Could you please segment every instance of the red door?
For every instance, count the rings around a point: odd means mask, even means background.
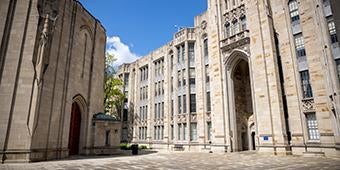
[[[80,135],[81,117],[81,113],[79,107],[77,103],[73,103],[72,106],[71,118],[70,125],[69,142],[68,146],[69,150],[69,155],[75,155],[79,154],[79,143]]]

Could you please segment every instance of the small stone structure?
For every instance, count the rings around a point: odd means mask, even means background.
[[[106,154],[112,154],[118,151],[120,142],[121,130],[121,121],[117,120],[111,116],[104,113],[98,113],[94,115],[93,114],[92,123],[93,146],[91,149],[93,154],[99,154],[97,155]]]

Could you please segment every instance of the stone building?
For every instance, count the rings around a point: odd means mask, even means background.
[[[0,157],[2,162],[21,161],[34,161],[63,158],[70,155],[83,154],[91,154],[95,141],[91,132],[93,128],[92,119],[94,114],[103,111],[103,86],[106,34],[105,30],[99,21],[92,16],[77,0],[0,0],[0,7],[0,94]]]
[[[207,150],[229,152],[252,150],[277,154],[317,154],[329,156],[340,155],[340,80],[340,63],[339,38],[336,33],[338,28],[334,21],[339,21],[332,12],[332,6],[329,0],[284,0],[280,1],[258,0],[208,0],[208,10],[196,17],[194,27],[181,29],[174,34],[173,40],[133,63],[124,64],[118,74],[126,83],[125,92],[127,96],[125,117],[132,128],[127,129],[127,134],[132,133],[130,137],[133,142],[147,144],[156,149],[199,151]]]

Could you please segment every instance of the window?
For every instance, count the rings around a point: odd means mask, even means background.
[[[158,103],[158,114],[157,112],[158,116],[158,119],[162,118],[161,117],[161,103]]]
[[[195,113],[196,111],[196,94],[190,94],[190,111],[191,113]]]
[[[178,71],[178,87],[181,87],[181,73],[182,72]]]
[[[171,131],[170,135],[172,136],[170,136],[172,141],[174,138],[174,126],[172,124],[170,127]]]
[[[162,80],[161,87],[162,91],[162,95],[164,95],[164,80]]]
[[[206,93],[207,97],[206,95],[207,99],[207,112],[210,112],[211,110],[211,99],[210,92],[208,92]]]
[[[178,124],[178,140],[181,140],[181,134],[182,128],[182,124]]]
[[[298,8],[298,4],[296,0],[291,0],[288,5],[289,5],[289,8],[291,20],[293,22],[299,22],[300,19],[299,14]]]
[[[143,128],[139,127],[139,139],[142,139],[142,129]]]
[[[110,139],[110,130],[106,130],[105,140],[105,144],[106,146],[110,145],[110,141],[109,143]]]
[[[158,139],[157,138],[157,126],[154,126],[154,140]]]
[[[171,92],[173,92],[173,77],[171,77]]]
[[[173,118],[174,114],[174,100],[171,100],[171,115]]]
[[[180,109],[182,109],[181,102],[181,96],[178,96],[178,114],[181,114],[182,110]]]
[[[331,40],[332,44],[336,43],[338,42],[338,38],[337,37],[335,24],[333,20],[329,20],[331,21],[328,21],[328,27]]]
[[[315,113],[309,113],[307,114],[306,115],[307,127],[309,139],[312,140],[318,140],[320,139],[320,135],[318,129],[317,121]]]
[[[185,61],[185,47],[183,43],[182,48],[182,61]]]
[[[197,139],[197,123],[191,123],[190,126],[190,140],[192,141],[196,141]]]
[[[306,56],[305,46],[304,43],[304,39],[301,33],[300,34],[294,35],[295,42],[295,46],[297,55],[297,57],[301,57]]]
[[[194,49],[195,51],[194,47],[194,43],[189,43],[188,50],[189,56],[189,60],[190,62],[194,62],[195,60],[195,53]]]
[[[164,116],[164,102],[162,102],[161,105],[161,117],[163,120]]]
[[[181,49],[179,45],[177,48],[177,57],[178,61],[176,62],[180,63],[181,51]]]
[[[340,59],[336,59],[338,60],[335,60],[336,64],[336,68],[339,80],[340,83]]]
[[[310,79],[309,75],[309,71],[307,70],[305,71],[301,71],[300,73],[302,86],[303,98],[309,98],[313,97],[311,84],[310,83],[309,79]]]
[[[244,31],[247,29],[247,25],[246,16],[244,15],[240,17],[241,23],[241,30]]]
[[[225,24],[225,38],[227,38],[231,36],[230,33],[230,24],[231,23],[227,22]]]
[[[210,80],[209,71],[209,65],[206,65],[205,68],[205,80],[207,84]]]
[[[186,140],[186,137],[187,125],[185,122],[183,125],[183,140]]]
[[[155,104],[155,111],[154,116],[156,120],[157,118],[157,104]]]
[[[237,19],[234,19],[232,23],[231,35],[234,35],[238,33],[239,31],[239,24]]]
[[[171,67],[170,65],[171,68],[171,72],[173,69],[174,61],[174,57],[171,53],[171,60],[170,58],[171,62]]]
[[[204,45],[204,57],[207,58],[208,58],[209,53],[208,52],[208,39],[205,39],[203,43]]]
[[[194,68],[190,68],[189,71],[189,82],[190,86],[195,86],[195,69]]]
[[[211,132],[211,128],[212,128],[211,122],[207,122],[207,136],[208,140],[211,140],[211,134],[212,136]]]
[[[186,106],[186,95],[183,95],[183,113],[185,113],[187,112],[186,109],[187,111]]]

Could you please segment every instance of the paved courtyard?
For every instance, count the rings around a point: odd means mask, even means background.
[[[28,164],[1,164],[0,169],[25,169],[34,170],[42,169],[49,170],[56,169],[60,170],[63,169],[70,169],[74,170],[81,169],[94,169],[98,170],[113,169],[191,169],[207,169],[211,170],[218,169],[317,169],[315,170],[324,169],[340,169],[340,158],[318,158],[290,156],[270,156],[248,152],[240,153],[219,154],[217,153],[187,153],[183,152],[167,153],[161,152],[163,153],[152,153],[135,156],[127,155],[119,155],[108,157],[93,157],[91,158],[79,157],[75,159],[56,161],[41,162]]]

